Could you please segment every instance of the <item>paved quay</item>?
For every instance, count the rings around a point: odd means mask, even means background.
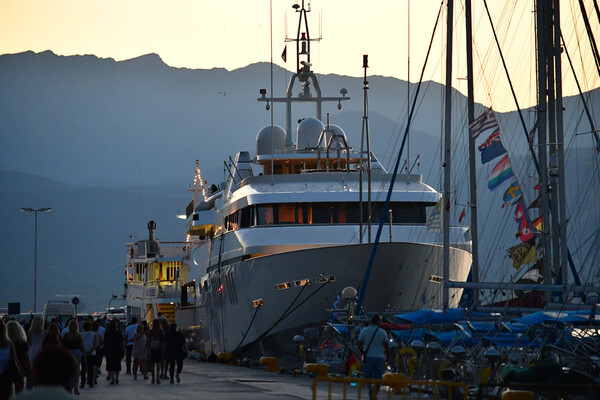
[[[186,359],[183,370],[180,383],[169,384],[169,379],[161,380],[161,384],[152,384],[150,379],[144,381],[138,373],[138,380],[134,380],[132,374],[124,374],[125,369],[124,362],[118,385],[110,385],[103,367],[97,385],[91,388],[80,389],[81,396],[76,396],[83,400],[94,400],[121,399],[125,400],[154,398],[159,399],[166,398],[175,400],[182,399],[214,399],[218,398],[251,400],[258,399],[312,399],[311,387],[313,379],[306,376],[296,376],[269,371],[261,368],[252,368],[221,364],[202,362],[191,359]]]

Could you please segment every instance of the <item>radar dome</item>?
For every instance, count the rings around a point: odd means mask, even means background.
[[[329,126],[331,131],[333,131],[336,135],[341,136],[343,137],[347,144],[347,138],[345,133],[343,129],[337,125],[333,124],[330,124]],[[327,141],[329,141],[330,136],[328,133],[327,137]],[[328,143],[324,143],[325,148],[326,146],[326,144]],[[340,144],[341,145],[342,145],[341,141]]]
[[[344,288],[341,295],[343,299],[350,299],[355,298],[357,294],[357,290],[353,287],[349,286],[345,288]]]
[[[318,144],[319,138],[321,133],[324,129],[324,125],[320,120],[313,118],[306,118],[299,124],[297,128],[296,149],[301,150],[311,148],[316,148]]]
[[[262,128],[259,132],[257,136],[256,142],[257,148],[257,155],[265,154],[269,154],[273,151],[280,151],[285,149],[286,141],[286,134],[285,130],[281,127],[276,125],[269,125]]]

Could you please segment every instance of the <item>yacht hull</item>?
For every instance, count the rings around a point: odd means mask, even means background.
[[[214,268],[201,280],[210,282],[206,291],[201,287],[194,307],[179,309],[177,316],[180,327],[195,327],[197,337],[207,353],[233,352],[250,347],[260,348],[267,341],[273,341],[278,334],[277,342],[291,344],[293,335],[302,334],[302,328],[309,327],[319,328],[328,318],[337,297],[345,287],[352,286],[358,290],[363,282],[373,244],[354,244],[350,245],[314,248],[267,255]],[[430,275],[442,276],[443,246],[430,244],[393,242],[379,244],[362,306],[369,312],[392,310],[442,307],[442,284],[430,282]],[[450,280],[466,281],[472,259],[468,251],[450,247]],[[450,307],[457,307],[462,289],[450,289]]]

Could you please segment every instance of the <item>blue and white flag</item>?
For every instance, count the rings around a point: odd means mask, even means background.
[[[469,125],[469,129],[470,133],[473,138],[477,138],[481,133],[489,129],[498,128],[498,125],[493,111],[491,108],[486,111]]]
[[[441,199],[428,212],[426,223],[426,228],[428,232],[437,232],[437,233],[441,232]]]

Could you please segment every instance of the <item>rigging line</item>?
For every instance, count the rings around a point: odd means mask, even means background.
[[[595,63],[597,68],[598,74],[600,77],[600,56],[591,27],[587,14],[583,0],[579,0],[579,4],[584,23],[590,44]]]
[[[498,41],[494,26],[487,4],[487,0],[483,0],[484,4],[488,17],[492,30],[497,47],[501,58],[504,69],[509,83],[513,97],[519,116],[523,128],[523,132],[526,137],[533,160],[538,174],[540,173],[540,169],[539,164],[532,145],[528,138],[528,131],[514,89],[507,67],[501,48]]]
[[[243,178],[231,156],[228,156],[230,162],[235,172],[239,176],[240,180],[240,181],[244,179]]]
[[[577,76],[569,53],[561,30],[561,34],[560,35],[563,43],[563,47],[567,56],[568,61],[572,71],[574,79],[576,83],[581,100],[587,117],[592,131],[596,140],[596,147],[597,151],[600,151],[600,138],[594,124],[591,114],[584,96]]]
[[[218,259],[218,282],[222,288],[221,278],[222,256],[223,251],[224,233],[222,233],[220,237],[220,243]],[[223,293],[219,294],[217,288],[217,294],[219,301],[220,316],[221,328],[221,333],[224,332],[224,327],[223,304]],[[222,336],[222,346],[225,347],[224,342],[224,336]]]
[[[427,64],[435,35],[440,18],[441,12],[443,8],[443,3],[441,3],[436,20],[421,74],[417,88],[414,97],[411,109],[404,134],[401,146],[394,166],[394,170],[386,198],[385,204],[383,210],[388,209],[391,196],[398,171],[398,169],[403,150],[406,142],[416,103]],[[386,213],[382,212],[379,223],[375,241],[371,253],[364,279],[358,297],[356,309],[360,310],[368,282],[381,235],[383,225],[386,218]]]
[[[247,345],[255,343],[264,337],[282,321],[290,315],[307,301],[330,283],[329,279],[328,281],[323,284],[312,293],[305,299],[293,308],[290,311],[290,309],[304,289],[309,285],[304,285],[299,293],[290,305],[286,310],[275,323],[264,332],[256,339]]]
[[[307,285],[304,285],[290,304],[277,321],[266,331],[262,334],[256,339],[247,345],[254,343],[259,340],[263,337],[272,329],[283,319],[285,315],[290,309],[300,296]],[[238,344],[238,348],[233,352],[234,356],[237,350],[238,351],[240,346]],[[251,322],[250,326],[253,323]],[[256,310],[255,313],[256,315]],[[240,344],[241,346],[241,341]]]
[[[227,170],[232,181],[232,185],[236,184],[235,178],[228,165],[227,166],[227,162],[224,160],[223,162],[225,167]]]
[[[255,311],[249,325],[240,342],[236,348],[232,353],[236,353],[238,351],[246,337],[249,332],[250,329],[253,324],[254,321],[259,309],[263,306],[262,305],[261,303],[258,307],[256,307]]]
[[[273,86],[274,88],[273,79],[273,40],[273,31],[272,8],[272,0],[270,0],[269,5],[270,38],[270,88],[271,98],[273,98]],[[272,183],[274,180],[274,137],[273,133],[274,125],[274,116],[275,102],[272,101],[270,113],[270,122],[271,130],[270,134],[271,138],[271,177]],[[286,134],[290,134],[289,132]]]
[[[594,250],[594,246],[590,246],[588,250],[588,254],[584,256],[584,261],[588,261],[589,259],[589,262],[592,266],[596,264],[595,261],[597,262],[598,254],[600,253],[600,249],[597,245],[595,249]],[[590,267],[589,270],[588,275],[588,279],[584,282],[590,282],[592,274],[598,272],[596,271],[595,271],[593,267]],[[595,240],[596,244],[600,238],[600,227],[597,231]],[[593,254],[591,253],[595,253],[595,255]]]
[[[577,31],[577,26],[578,26],[577,22],[578,20],[576,16],[575,10],[573,8],[573,2],[569,2],[571,9],[570,13],[573,27],[572,37],[573,35],[577,44],[578,55],[581,66],[583,73],[584,82],[587,88],[589,86],[585,72],[586,69],[585,64],[583,57],[582,45],[581,40],[582,40],[580,35]]]

